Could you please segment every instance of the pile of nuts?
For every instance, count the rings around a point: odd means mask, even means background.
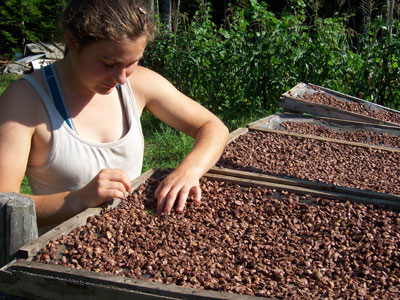
[[[400,153],[359,146],[355,146],[282,134],[259,131],[254,131],[240,136],[226,147],[217,165],[226,168],[266,174],[284,176],[359,189],[400,195]]]
[[[99,216],[90,217],[85,225],[50,243],[36,255],[36,260],[41,262],[170,284],[239,294],[291,299],[398,299],[400,295],[400,212],[383,207],[303,196],[262,188],[248,187],[201,178],[202,201],[197,203],[190,200],[182,213],[173,212],[169,215],[155,215],[150,213],[157,205],[152,195],[161,178],[150,178],[116,208],[106,210]]]
[[[361,130],[351,131],[343,131],[333,130],[320,125],[302,122],[286,121],[281,123],[281,125],[286,131],[299,133],[302,134],[314,135],[322,137],[330,138],[374,145],[385,146],[396,148],[400,148],[400,136],[390,135],[386,133],[381,133],[379,134],[374,132]]]
[[[313,86],[307,86],[316,90],[314,93],[307,93],[298,96],[299,99],[317,104],[325,105],[347,111],[366,116],[379,120],[394,123],[400,124],[400,113],[394,113],[389,111],[373,109],[361,103],[354,102],[343,100],[332,95],[328,94]]]

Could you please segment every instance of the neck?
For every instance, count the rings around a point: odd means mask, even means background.
[[[79,78],[78,73],[78,69],[72,58],[69,52],[61,61],[57,62],[55,66],[58,77],[63,89],[66,100],[68,103],[74,99],[79,100],[79,103],[84,104],[90,101],[94,97],[96,93],[88,89],[82,82]]]

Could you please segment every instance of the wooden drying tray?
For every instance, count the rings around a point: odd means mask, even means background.
[[[247,128],[239,128],[229,134],[228,144],[232,142],[242,135],[246,134],[250,131],[260,131],[264,132],[275,133],[285,135],[311,139],[342,144],[373,149],[390,152],[399,153],[400,149],[396,148],[392,148],[375,145],[366,144],[353,142],[349,141],[335,139],[322,137],[313,135],[302,134],[291,132],[281,130],[264,128],[257,126],[250,126]]]
[[[263,181],[271,183],[280,184],[290,187],[296,187],[308,189],[318,190],[318,192],[325,191],[335,192],[342,195],[351,196],[362,197],[364,203],[369,203],[374,204],[376,199],[380,201],[384,201],[390,204],[393,202],[400,203],[400,195],[370,191],[324,183],[286,177],[275,175],[268,175],[260,173],[230,169],[218,167],[214,167],[209,170],[209,173],[218,174],[222,174],[241,178],[254,179],[258,181]],[[253,131],[259,131],[291,136],[341,144],[385,151],[396,153],[400,153],[400,148],[391,148],[345,141],[309,135],[300,134],[286,131],[249,126],[249,128],[239,128],[230,133],[228,143],[232,142],[241,136]]]
[[[351,112],[334,107],[313,103],[299,98],[297,97],[303,95],[306,93],[313,93],[317,90],[312,87],[314,87],[328,95],[336,97],[343,101],[361,104],[374,110],[381,110],[396,114],[400,114],[400,112],[386,107],[351,96],[326,88],[315,85],[303,83],[300,83],[280,96],[279,105],[289,112],[297,112],[332,118],[349,120],[380,124],[386,124],[392,126],[400,127],[400,124],[394,123],[392,122],[379,120],[375,118]]]
[[[284,113],[282,114],[274,114],[247,124],[247,128],[251,130],[278,130],[284,132],[291,132],[284,129],[281,125],[284,122],[288,121],[298,123],[303,123],[321,126],[321,127],[339,132],[352,132],[359,131],[370,132],[376,134],[385,134],[400,137],[400,127],[378,124],[373,124],[364,122],[330,118],[324,117],[310,116],[294,113]],[[384,149],[392,149],[397,147],[392,147],[383,145],[379,145]],[[311,134],[305,136],[311,137],[316,136]],[[355,142],[358,144],[365,144],[363,143]],[[340,141],[342,140],[334,139],[336,141]],[[371,143],[366,145],[372,145]]]
[[[174,299],[195,299],[199,300],[222,299],[253,300],[266,298],[203,290],[151,282],[114,275],[36,262],[32,260],[36,253],[46,245],[50,240],[54,240],[70,232],[74,229],[85,224],[89,216],[100,214],[102,208],[87,209],[87,210],[68,220],[39,238],[21,248],[19,254],[26,259],[14,260],[0,270],[0,289],[11,295],[36,299],[102,299],[107,300],[111,298],[124,299]],[[318,190],[318,184],[314,188],[295,185],[290,180],[277,182],[263,175],[248,174],[213,168],[210,173],[204,174],[207,179],[228,182],[246,187],[262,187],[291,192],[302,195],[306,194],[316,197],[353,201],[380,205],[384,204],[396,210],[400,209],[400,202],[395,199],[389,200],[371,198],[361,195],[355,195],[326,190]],[[157,170],[153,168],[132,182],[133,190],[149,178],[157,175]],[[115,200],[109,207],[116,207],[120,201]]]
[[[111,203],[102,207],[88,209],[64,222],[35,240],[20,248],[18,252],[19,259],[14,260],[0,270],[0,290],[10,295],[35,299],[102,299],[107,300],[114,298],[119,299],[196,299],[200,300],[221,299],[236,299],[240,300],[265,299],[259,297],[218,292],[157,283],[114,275],[42,263],[33,261],[35,255],[51,241],[68,234],[76,228],[86,224],[88,217],[100,214],[104,208],[117,207],[121,201],[115,198]],[[149,178],[159,174],[159,169],[152,169],[131,182],[133,191]],[[211,178],[218,178],[218,175],[210,174]]]

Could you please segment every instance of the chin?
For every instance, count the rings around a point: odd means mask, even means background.
[[[116,87],[101,87],[103,88],[99,88],[95,89],[95,92],[99,94],[106,95],[111,94],[115,88]]]

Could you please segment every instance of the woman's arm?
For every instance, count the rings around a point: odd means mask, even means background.
[[[47,159],[51,140],[50,124],[46,111],[39,98],[31,87],[23,80],[13,83],[0,97],[0,192],[18,192],[28,164],[33,166],[41,164]],[[72,192],[66,191],[61,193],[49,195],[27,195],[34,200],[37,218],[39,226],[52,224],[61,222],[75,215],[88,207],[95,207],[114,197],[123,198],[130,189],[130,181],[125,171],[113,169],[104,169],[85,187],[77,191]]]
[[[160,75],[152,71],[138,66],[130,78],[130,82],[134,91],[140,109],[147,109],[158,118],[167,124],[181,131],[195,139],[194,146],[191,151],[174,171],[166,178],[162,181],[156,190],[155,195],[158,199],[157,208],[157,212],[170,212],[177,199],[176,207],[177,211],[181,211],[184,207],[187,198],[189,193],[193,193],[198,202],[200,198],[199,178],[211,167],[216,163],[227,143],[229,132],[226,126],[213,114],[205,108],[179,91],[170,83]]]

